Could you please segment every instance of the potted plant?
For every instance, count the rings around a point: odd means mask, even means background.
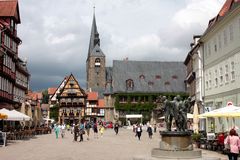
[[[193,133],[192,136],[192,140],[194,145],[198,148],[200,148],[200,141],[202,137],[203,136],[199,133]]]

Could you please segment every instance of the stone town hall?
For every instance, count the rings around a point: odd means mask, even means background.
[[[177,94],[186,95],[186,89],[184,81],[186,74],[186,69],[183,62],[171,62],[149,61],[141,61],[119,60],[113,60],[113,67],[106,67],[106,57],[100,46],[100,37],[97,28],[95,15],[94,13],[92,25],[88,53],[86,62],[87,82],[87,90],[98,92],[101,98],[104,98],[105,104],[105,120],[109,120],[113,121],[117,119],[124,120],[125,114],[142,114],[146,121],[154,119],[154,116],[153,112],[156,107],[155,101],[158,96],[162,94],[169,96],[171,98]]]

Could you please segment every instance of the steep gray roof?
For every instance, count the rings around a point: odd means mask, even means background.
[[[119,92],[147,92],[151,93],[158,92],[156,93],[167,92],[186,92],[185,87],[184,80],[186,76],[186,68],[183,62],[163,62],[141,61],[123,61],[113,60],[112,80],[113,78],[112,84],[114,93]],[[129,79],[133,80],[134,86],[132,90],[127,90],[125,81]]]
[[[106,85],[105,89],[104,94],[111,94],[112,92],[112,73],[113,75],[112,71],[112,67],[106,67]]]
[[[97,30],[96,19],[95,20],[95,15],[94,13],[93,18],[91,32],[89,46],[88,52],[88,56],[87,59],[90,57],[93,52],[92,52],[96,45],[100,46],[100,41],[99,34]]]
[[[99,45],[97,44],[91,52],[91,55],[101,57],[105,57],[105,56],[101,49]]]
[[[112,80],[112,75],[113,73],[112,72],[113,68],[111,67],[107,67],[105,68],[106,70],[106,82],[111,82]]]

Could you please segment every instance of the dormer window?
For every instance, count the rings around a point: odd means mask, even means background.
[[[127,81],[126,79],[126,89],[129,90],[133,90],[134,87],[134,83],[132,79],[128,79]]]
[[[149,86],[153,86],[154,84],[154,82],[150,81],[148,83]]]
[[[161,76],[160,75],[156,75],[155,78],[157,79],[161,79]]]
[[[178,79],[178,78],[175,74],[174,76],[173,74],[172,79]]]
[[[145,79],[145,76],[144,75],[140,75],[139,78],[140,79]]]
[[[165,85],[170,85],[170,83],[171,82],[167,81],[166,80]]]
[[[100,58],[96,58],[95,61],[95,67],[100,67]]]

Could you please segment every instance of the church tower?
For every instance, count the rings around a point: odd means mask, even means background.
[[[97,30],[96,20],[95,18],[95,14],[94,12],[93,18],[91,32],[89,46],[88,54],[86,62],[87,82],[87,89],[89,90],[91,89],[92,91],[103,92],[105,88],[106,81],[105,74],[105,56],[100,47],[100,41],[99,34]]]

